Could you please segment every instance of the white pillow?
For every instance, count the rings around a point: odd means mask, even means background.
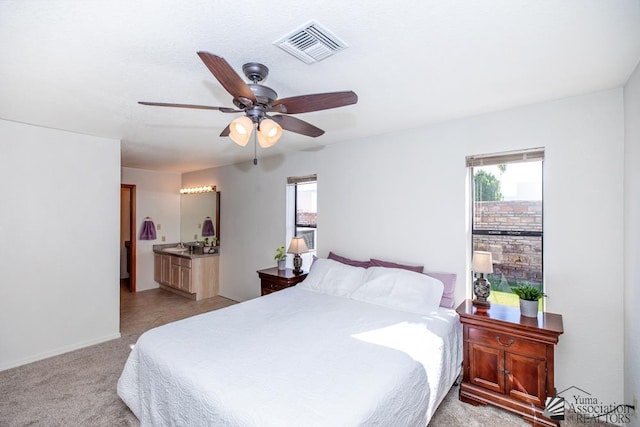
[[[402,269],[381,267],[371,267],[366,271],[365,283],[351,294],[351,298],[357,300],[379,305],[398,310],[414,313],[427,315],[437,312],[443,292],[444,286],[441,281],[426,275]]]
[[[363,284],[366,268],[351,266],[329,259],[319,258],[314,261],[310,270],[306,278],[296,286],[305,289],[336,296],[348,296],[356,289]]]

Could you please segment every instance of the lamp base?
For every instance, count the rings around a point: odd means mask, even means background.
[[[300,255],[299,254],[295,254],[293,260],[293,267],[294,265],[293,273],[296,274],[300,274],[303,272],[301,266],[302,268],[302,259]]]
[[[490,303],[487,299],[490,294],[490,284],[482,275],[474,281],[473,286],[473,290],[475,298],[472,302],[473,305],[478,308],[479,311],[486,310],[490,307]]]
[[[491,305],[489,301],[478,299],[480,298],[477,298],[472,300],[472,305],[476,307],[480,310],[484,309],[485,310],[489,308],[490,308]]]
[[[477,299],[475,299],[470,302],[472,303],[478,313],[485,313],[491,308],[491,304],[489,301],[485,301]]]

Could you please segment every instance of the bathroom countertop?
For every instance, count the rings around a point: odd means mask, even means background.
[[[169,251],[163,250],[166,248],[170,248],[178,246],[177,242],[176,243],[168,244],[153,245],[153,251],[154,253],[171,255],[189,259],[204,258],[208,257],[219,256],[220,248],[216,247],[217,252],[213,254],[206,253],[202,253],[202,247],[198,247],[192,254],[188,250],[180,252]]]

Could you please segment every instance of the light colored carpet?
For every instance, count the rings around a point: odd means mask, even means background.
[[[12,427],[17,426],[102,426],[106,427],[121,426],[138,426],[139,422],[116,394],[116,384],[130,350],[128,346],[136,341],[137,335],[129,336],[6,371],[0,373],[0,387],[3,396],[0,402],[0,426]],[[459,401],[457,397],[457,387],[453,387],[431,421],[430,426],[504,427],[509,426],[528,426],[524,421],[508,413],[489,407],[477,408]]]
[[[0,389],[2,393],[0,400],[0,426],[130,426],[140,425],[136,418],[116,394],[116,384],[130,350],[129,344],[135,342],[137,335],[132,335],[5,371],[0,372]]]
[[[72,352],[12,369],[0,372],[0,427],[27,426],[88,426],[138,426],[139,422],[116,394],[116,384],[130,351],[130,347],[142,332],[165,323],[234,304],[231,300],[219,297],[197,302],[189,300],[162,290],[158,289],[133,294],[122,292],[121,306],[122,310],[121,319],[122,338]],[[529,425],[518,417],[492,407],[476,407],[460,402],[457,397],[458,387],[453,387],[433,417],[430,426],[500,427]]]

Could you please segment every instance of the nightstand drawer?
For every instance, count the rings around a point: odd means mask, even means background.
[[[500,332],[484,329],[479,329],[472,327],[468,327],[468,341],[497,348],[507,349],[511,352],[522,353],[534,357],[545,358],[546,352],[546,345],[526,340]]]
[[[273,292],[281,290],[286,288],[290,286],[289,285],[266,280],[263,280],[262,285],[264,291]]]
[[[307,274],[306,272],[299,274],[294,274],[292,269],[279,270],[276,268],[272,268],[268,269],[260,270],[257,272],[261,281],[261,295],[265,295],[274,292],[282,290],[286,288],[294,286],[304,280]]]

